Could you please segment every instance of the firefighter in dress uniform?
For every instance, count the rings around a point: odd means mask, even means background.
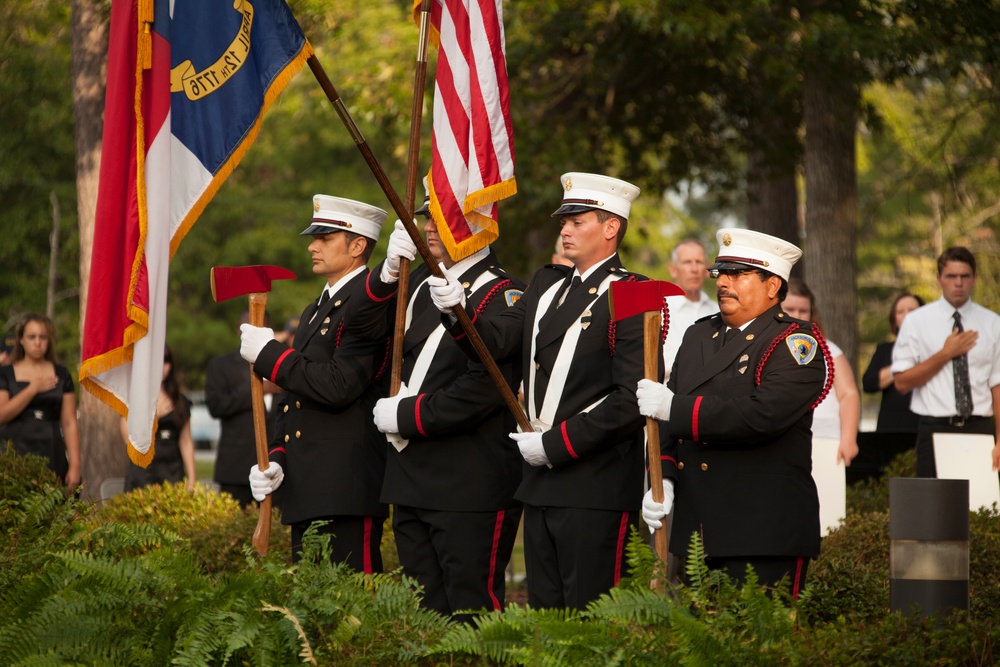
[[[272,329],[242,324],[241,355],[254,366],[255,372],[284,390],[269,451],[269,467],[262,472],[256,465],[251,468],[250,483],[256,501],[278,490],[283,523],[291,526],[293,559],[299,559],[304,531],[317,521],[327,522],[316,529],[331,536],[332,562],[345,562],[361,573],[382,572],[382,561],[379,547],[388,507],[380,501],[387,443],[371,421],[372,409],[386,388],[376,380],[387,359],[387,340],[374,340],[353,333],[349,325],[351,307],[363,298],[368,261],[388,213],[380,209],[357,201],[317,194],[313,199],[313,218],[302,234],[313,237],[308,247],[312,257],[313,273],[327,280],[321,295],[303,310],[292,348],[275,340]]]
[[[643,499],[643,518],[653,530],[675,503],[669,551],[682,558],[687,552],[693,533],[701,536],[709,568],[724,569],[739,582],[745,579],[747,565],[752,565],[761,584],[772,585],[789,576],[791,594],[796,598],[804,582],[809,559],[818,555],[820,546],[819,501],[811,472],[812,410],[830,389],[833,374],[825,342],[816,325],[791,318],[781,309],[791,268],[802,254],[796,246],[777,238],[748,230],[729,228],[718,231],[719,255],[708,271],[715,280],[721,313],[700,319],[686,331],[667,385],[642,379],[636,390],[642,414],[662,420],[661,439],[665,503],[654,503],[650,489]]]
[[[547,265],[534,274],[522,298],[514,306],[489,317],[470,311],[470,318],[497,361],[519,360],[524,378],[524,397],[535,432],[510,434],[525,460],[523,478],[515,497],[524,503],[524,543],[529,604],[536,608],[582,608],[617,584],[626,566],[625,550],[630,527],[637,526],[644,481],[643,423],[633,390],[643,374],[643,337],[641,316],[615,322],[611,316],[608,289],[613,281],[642,279],[625,270],[617,253],[638,188],[628,182],[602,175],[573,172],[562,175],[563,200],[553,216],[559,218],[564,251],[573,266]],[[466,302],[460,279],[446,273],[446,278],[429,278],[433,302],[446,316],[452,306]],[[470,355],[475,355],[459,328],[452,325],[452,332]]]
[[[505,571],[511,555],[522,512],[521,504],[512,497],[521,479],[522,458],[507,436],[517,425],[490,376],[481,362],[470,360],[447,333],[431,300],[426,281],[431,273],[425,264],[410,272],[403,348],[402,385],[397,396],[378,400],[374,413],[375,424],[394,446],[389,451],[381,500],[393,505],[393,532],[404,574],[416,580],[423,589],[421,605],[466,622],[472,618],[460,611],[503,610],[505,595]],[[493,249],[487,246],[458,261],[453,260],[429,212],[429,196],[415,213],[427,216],[423,227],[432,257],[460,277],[469,307],[486,317],[503,311],[520,299],[524,283],[504,272]],[[414,260],[416,248],[399,220],[389,240],[386,261],[368,275],[368,294],[371,304],[394,314],[400,257]],[[520,383],[519,364],[507,362],[500,369],[513,392]],[[377,312],[365,316],[373,326],[388,322],[385,315]],[[378,337],[386,334],[377,330],[368,334]]]

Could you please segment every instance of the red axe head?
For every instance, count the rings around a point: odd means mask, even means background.
[[[271,291],[271,280],[288,279],[293,279],[297,276],[289,270],[278,266],[260,265],[237,267],[212,267],[211,272],[211,287],[213,299],[218,302],[241,296],[245,296],[254,293],[267,293]]]
[[[612,283],[610,293],[610,306],[613,319],[617,321],[642,313],[661,310],[664,298],[670,296],[683,295],[684,291],[672,282],[651,280],[635,282],[628,282],[621,280]]]

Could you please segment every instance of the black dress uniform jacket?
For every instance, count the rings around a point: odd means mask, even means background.
[[[245,486],[249,488],[248,473],[251,467],[257,463],[256,455],[250,380],[250,365],[236,350],[210,359],[207,365],[205,387],[205,402],[210,414],[220,421],[220,435],[214,471],[214,480],[222,484]],[[269,415],[267,421],[268,438],[273,434],[273,418]]]
[[[778,304],[760,316],[719,350],[726,328],[719,314],[699,320],[687,330],[667,385],[674,393],[669,422],[662,425],[663,476],[676,479],[675,506],[670,551],[679,554],[686,554],[692,533],[700,533],[708,557],[791,556],[814,556],[819,553],[820,541],[818,494],[811,475],[812,407],[829,388],[825,384],[827,351],[821,335],[810,324],[788,317]],[[817,343],[810,358],[809,338],[795,339],[797,333],[813,337]]]
[[[525,387],[525,392],[533,391],[537,406],[541,404],[562,343],[569,326],[579,321],[586,324],[577,341],[552,426],[543,436],[543,445],[552,467],[524,465],[524,474],[515,498],[530,505],[606,510],[637,511],[641,505],[644,477],[643,417],[639,413],[634,388],[643,374],[643,345],[642,316],[635,316],[613,324],[607,292],[590,305],[603,281],[612,275],[615,279],[634,280],[639,279],[623,269],[617,253],[594,271],[580,287],[575,288],[557,308],[555,300],[545,313],[538,312],[541,296],[557,282],[569,287],[570,267],[547,265],[534,274],[522,299],[504,312],[485,318],[469,312],[480,335],[497,360],[519,359],[528,386],[529,366],[534,367],[534,385]],[[467,354],[475,354],[456,324],[452,334],[466,345]],[[536,319],[540,320],[537,338],[533,334]],[[536,344],[533,358],[530,343],[534,336]]]
[[[417,395],[402,399],[397,409],[399,434],[410,443],[401,453],[390,447],[382,496],[382,501],[425,509],[459,511],[496,511],[513,506],[513,495],[521,478],[522,457],[507,435],[517,429],[515,421],[483,364],[470,360],[449,335],[442,335]],[[488,317],[504,311],[520,297],[524,284],[503,272],[493,251],[469,268],[458,278],[466,287],[467,307]],[[425,264],[411,272],[408,292],[413,315],[404,337],[402,379],[409,384],[416,361],[431,334],[442,322],[425,282],[430,273]],[[385,304],[396,304],[385,299],[396,292],[396,284],[382,284],[378,267],[368,275],[368,293]],[[508,361],[499,367],[513,392],[520,383],[519,364]],[[487,271],[491,275],[476,288],[477,280]]]
[[[275,496],[282,509],[282,523],[289,524],[320,517],[341,515],[386,517],[389,509],[379,499],[384,471],[387,442],[374,426],[372,416],[373,405],[385,393],[375,380],[387,362],[387,340],[369,340],[353,334],[346,325],[350,302],[362,299],[367,270],[353,278],[322,306],[312,303],[302,313],[293,348],[272,340],[260,351],[254,371],[286,390],[278,412],[268,460],[281,464],[287,478]]]

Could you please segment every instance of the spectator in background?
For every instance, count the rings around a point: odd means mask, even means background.
[[[213,476],[221,492],[228,493],[245,508],[253,501],[247,470],[257,463],[251,394],[250,365],[241,356],[238,348],[232,351],[210,359],[207,366],[205,388],[205,402],[210,414],[220,421],[220,434]],[[273,404],[276,400],[274,394],[281,391],[277,386],[264,380],[265,404]],[[269,408],[266,424],[268,443],[273,435],[273,417]],[[239,324],[249,323],[249,311],[244,311]],[[265,326],[269,325],[269,318],[265,313]]]
[[[25,314],[16,326],[10,365],[0,366],[0,441],[12,440],[16,452],[21,455],[32,454],[46,459],[49,466],[71,490],[80,484],[80,450],[74,384],[67,368],[56,363],[55,336],[54,324],[48,317],[38,314]]]
[[[300,319],[298,316],[294,316],[287,319],[281,332],[275,332],[275,339],[291,348],[294,344],[294,340]]]
[[[820,525],[823,536],[835,529],[844,515],[846,500],[846,471],[830,467],[831,463],[848,467],[859,452],[858,439],[861,405],[856,380],[850,364],[843,352],[835,343],[826,340],[833,364],[834,378],[833,388],[814,409],[812,428],[812,473],[818,489],[820,501]],[[789,281],[789,293],[783,305],[785,312],[795,318],[813,322],[822,332],[823,326],[814,295],[804,281],[792,277]]]
[[[827,339],[830,355],[834,362],[834,388],[814,410],[812,429],[813,437],[839,441],[836,457],[838,465],[842,460],[847,467],[858,453],[857,436],[860,418],[860,398],[855,377],[850,364],[843,352],[837,345]],[[785,312],[794,318],[815,323],[822,332],[823,326],[814,295],[804,281],[793,277],[789,281],[788,295],[782,305]]]
[[[672,251],[669,271],[672,281],[684,290],[685,294],[666,298],[670,320],[668,334],[663,346],[664,354],[665,368],[668,378],[687,328],[697,320],[719,312],[719,306],[701,289],[707,276],[707,261],[705,247],[697,239],[689,238],[679,242]]]
[[[992,435],[997,440],[995,415],[1000,406],[1000,316],[971,300],[977,277],[975,256],[965,247],[951,247],[939,255],[937,280],[942,293],[941,298],[911,313],[903,322],[893,352],[892,369],[897,389],[902,393],[914,392],[910,407],[919,415],[917,442],[917,477],[937,477],[933,440],[934,433],[963,433]],[[992,470],[1000,468],[1000,444],[992,449]]]
[[[126,492],[142,487],[156,484],[185,482],[186,490],[193,491],[196,478],[194,458],[194,446],[190,426],[190,402],[182,393],[170,348],[165,346],[161,385],[156,408],[157,428],[153,441],[153,457],[147,467],[143,468],[130,461],[123,488]],[[120,422],[123,441],[128,442],[127,421],[123,417]]]
[[[551,264],[556,265],[573,266],[572,261],[567,258],[564,250],[562,237],[559,235],[556,240],[553,253],[551,259]]]
[[[902,394],[896,388],[891,370],[894,340],[879,342],[862,379],[863,390],[868,393],[882,392],[876,428],[877,432],[909,433],[916,434],[918,423],[918,416],[910,410],[911,394]],[[902,323],[907,314],[925,304],[919,296],[904,292],[894,300],[889,312],[889,326],[893,340],[898,334]]]

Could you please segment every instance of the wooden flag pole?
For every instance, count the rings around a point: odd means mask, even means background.
[[[364,137],[314,53],[307,61],[311,70],[344,124],[390,203],[404,225],[422,258],[433,275],[440,278],[445,276],[431,254],[429,248],[417,229],[409,210],[395,190]],[[452,312],[490,375],[508,408],[514,416],[523,432],[532,432],[533,428],[499,368],[461,305],[456,305]]]
[[[431,0],[422,0],[420,12],[420,26],[417,57],[415,66],[408,161],[405,203],[412,219],[419,165],[420,137],[427,60],[427,47],[430,19]],[[403,358],[403,341],[405,333],[405,321],[408,302],[408,286],[410,262],[407,258],[400,258],[397,288],[397,296],[395,322],[393,340],[389,395],[396,396],[400,390]]]

